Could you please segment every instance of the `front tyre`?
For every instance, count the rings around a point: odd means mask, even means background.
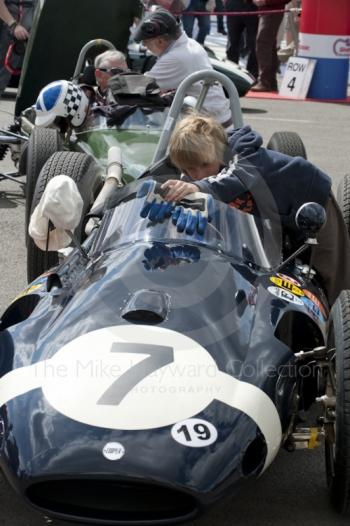
[[[41,170],[45,163],[50,157],[54,153],[63,149],[63,141],[57,130],[48,128],[34,127],[25,149],[22,153],[22,161],[20,171],[25,169],[26,177],[26,191],[25,214],[25,225],[26,243],[28,240],[28,227],[29,223],[33,197],[37,180]],[[25,162],[25,167],[23,166]]]
[[[84,217],[91,206],[101,186],[101,179],[96,164],[92,157],[82,153],[61,151],[52,155],[44,165],[39,175],[34,192],[31,211],[33,212],[40,200],[49,181],[54,177],[58,175],[64,174],[71,178],[76,182],[84,203],[81,221],[74,233],[80,241],[83,235],[82,229]],[[50,268],[58,265],[58,253],[52,251],[48,252],[40,250],[35,244],[32,238],[28,237],[27,252],[27,272],[28,282],[32,281],[38,276]]]

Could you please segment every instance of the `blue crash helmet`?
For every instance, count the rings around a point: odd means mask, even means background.
[[[53,123],[56,117],[62,117],[67,119],[75,127],[81,126],[85,119],[88,112],[89,100],[83,90],[77,85],[69,81],[64,80],[60,80],[51,83],[44,87],[40,92],[35,105],[36,113],[35,125],[45,127]]]

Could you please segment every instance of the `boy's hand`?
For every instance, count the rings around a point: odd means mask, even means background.
[[[200,235],[204,234],[208,222],[212,220],[214,209],[214,201],[211,195],[199,192],[195,192],[182,199],[178,206],[175,209],[172,214],[172,221],[176,226],[178,231],[181,232],[185,231],[187,234],[192,235],[196,232]]]
[[[179,201],[187,195],[198,191],[198,187],[194,184],[186,182],[179,180],[169,180],[162,184],[161,189],[164,193],[165,197],[168,201]]]

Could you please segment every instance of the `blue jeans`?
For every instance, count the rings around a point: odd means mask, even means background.
[[[182,19],[183,26],[184,30],[189,37],[192,38],[194,23],[197,17],[199,30],[196,39],[199,43],[203,45],[206,37],[210,32],[210,15],[186,15],[186,11],[205,11],[205,1],[201,0],[191,0],[188,8],[184,12]]]

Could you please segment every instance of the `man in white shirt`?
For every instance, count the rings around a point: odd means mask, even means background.
[[[144,74],[155,79],[162,91],[176,89],[185,78],[192,73],[205,69],[212,69],[207,53],[200,44],[186,35],[182,30],[178,21],[170,12],[161,8],[147,14],[136,29],[133,36],[136,42],[141,41],[158,59],[154,66]],[[209,90],[202,108],[218,120],[226,130],[231,129],[233,125],[229,101],[225,96],[222,86],[214,85]],[[198,97],[201,89],[201,84],[197,83],[190,88],[187,95]]]

